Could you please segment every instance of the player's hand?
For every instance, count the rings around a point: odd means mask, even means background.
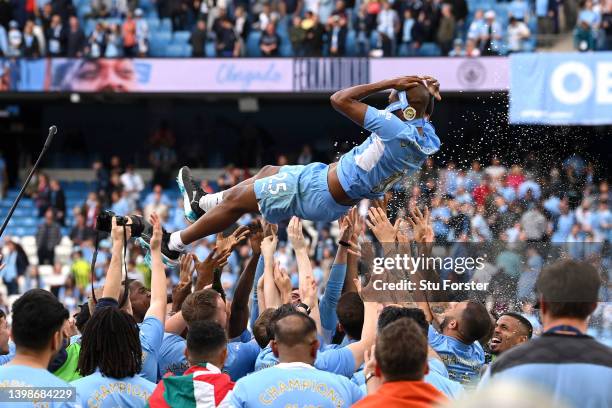
[[[395,227],[397,231],[397,235],[396,238],[399,243],[405,244],[410,243],[411,240],[408,228],[409,228],[409,223],[405,220],[402,218],[397,217],[396,223]]]
[[[266,237],[262,240],[261,247],[262,255],[267,259],[272,259],[278,243],[278,239],[276,235],[274,234],[275,235],[270,235]]]
[[[261,243],[264,237],[264,233],[261,224],[259,220],[256,220],[251,227],[251,234],[249,237],[249,243],[254,255],[257,255],[261,254]]]
[[[352,227],[352,234],[350,238],[352,240],[358,241],[359,238],[364,231],[364,223],[363,219],[359,213],[358,208],[355,206],[350,209],[347,216],[350,220]]]
[[[197,272],[197,282],[196,289],[205,287],[204,286],[212,283],[214,275],[214,267],[213,258],[217,250],[215,247],[209,254],[207,258],[204,261],[200,262],[196,255],[192,254],[193,259],[196,272]]]
[[[188,253],[181,256],[180,261],[180,268],[179,281],[176,287],[182,287],[191,284],[192,278],[192,274],[195,268],[194,261],[194,255]]]
[[[433,242],[433,230],[430,225],[430,214],[427,206],[422,214],[417,206],[414,210],[410,209],[410,217],[408,217],[408,221],[412,228],[414,232],[414,237],[417,242],[422,243]]]
[[[393,88],[399,91],[405,91],[412,88],[419,86],[419,84],[423,84],[423,79],[418,76],[406,76],[404,77],[399,77],[394,80],[394,84]]]
[[[302,302],[309,306],[311,309],[317,306],[318,298],[317,294],[318,290],[318,287],[315,280],[311,275],[306,275],[303,281],[304,285],[301,285],[299,289],[300,295]]]
[[[295,252],[307,249],[307,244],[303,235],[302,227],[302,223],[299,218],[294,216],[291,219],[287,228],[288,238]]]
[[[390,223],[384,210],[379,207],[370,207],[368,214],[368,220],[366,220],[367,225],[372,231],[380,243],[394,243],[396,238],[398,223],[395,227]]]
[[[273,274],[275,283],[281,295],[281,299],[284,301],[290,299],[292,287],[291,280],[286,272],[286,270],[280,267],[280,265],[277,261],[274,266]]]
[[[152,236],[150,242],[150,247],[151,251],[161,251],[162,231],[161,222],[159,217],[156,212],[152,212],[149,221],[153,227],[153,231]]]
[[[267,222],[265,219],[262,219],[262,225],[264,237],[266,237],[272,235],[277,235],[278,231],[278,225]]]
[[[246,226],[242,226],[237,228],[234,232],[227,237],[223,237],[222,233],[217,234],[216,246],[220,253],[225,252],[229,250],[231,252],[236,246],[247,238],[249,234],[249,228]]]
[[[124,227],[120,225],[117,225],[117,217],[112,217],[111,224],[111,238],[113,243],[123,243],[124,237]],[[131,229],[128,225],[125,228],[126,239],[129,240],[131,236]]]
[[[425,82],[424,82],[428,89],[430,93],[430,94],[434,96],[436,100],[442,100],[441,96],[439,92],[440,84],[438,80],[433,77],[429,76],[424,76],[422,77]]]
[[[339,225],[339,240],[342,241],[349,242],[353,234],[353,218],[350,213],[356,208],[354,206],[347,214],[342,216],[338,221]]]
[[[387,192],[380,198],[371,200],[371,206],[374,207],[381,208],[387,215],[388,206],[393,196],[391,192]]]
[[[192,285],[192,275],[195,268],[193,260],[194,256],[191,254],[183,254],[180,259],[180,271],[179,282],[174,287],[172,291],[172,311],[176,312],[180,311],[184,299],[191,293]]]
[[[63,327],[62,326],[63,336],[68,340],[73,336],[79,334],[78,330],[76,326],[75,318],[71,316],[70,318],[65,321]]]

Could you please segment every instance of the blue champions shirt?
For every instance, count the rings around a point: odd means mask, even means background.
[[[350,349],[345,347],[339,348],[331,348],[325,347],[322,351],[318,352],[314,365],[316,369],[340,375],[349,378],[354,374],[356,368],[354,357]],[[278,358],[274,355],[270,346],[266,346],[259,354],[255,363],[255,371],[259,371],[271,367],[276,366],[279,362]]]
[[[446,336],[437,332],[432,326],[429,326],[428,339],[430,345],[438,354],[444,363],[449,373],[449,379],[456,381],[462,384],[475,383],[479,377],[480,369],[484,363],[484,352],[481,346],[477,341],[469,345],[462,342],[452,337]]]
[[[464,387],[459,383],[450,379],[449,378],[449,374],[443,362],[435,358],[428,359],[429,369],[429,373],[425,376],[424,380],[446,395],[449,399],[458,399],[464,391]]]
[[[147,316],[139,326],[139,334],[143,356],[142,355],[143,360],[142,369],[140,375],[151,382],[156,382],[158,378],[158,356],[162,343],[164,332],[164,328],[162,322],[155,317],[151,316]]]
[[[365,396],[358,386],[353,383],[347,378],[328,372],[319,370],[305,363],[296,362],[292,363],[283,363],[252,374],[238,381],[234,387],[231,402],[234,407],[257,407],[266,406],[275,407],[302,406],[306,405],[321,407],[349,407]]]
[[[109,408],[120,407],[127,407],[136,408],[145,406],[156,385],[138,375],[119,379],[107,377],[98,371],[94,373],[70,383],[76,388],[78,399],[83,407]]]
[[[386,111],[368,107],[365,117],[363,127],[373,133],[360,145],[355,147],[341,157],[337,169],[339,181],[349,197],[353,199],[366,198],[377,199],[403,178],[419,170],[427,156],[434,154],[439,150],[440,142],[431,123],[425,122],[421,136],[415,126],[402,121],[395,115]]]
[[[62,387],[71,388],[71,385],[55,376],[45,369],[40,369],[19,365],[5,365],[0,368],[0,387]],[[75,397],[75,402],[52,402],[34,405],[33,403],[19,402],[14,403],[4,402],[0,403],[0,406],[4,408],[24,408],[44,406],[51,408],[80,407],[80,405]]]
[[[261,349],[254,339],[245,343],[239,341],[227,343],[227,357],[222,371],[229,374],[233,382],[241,378],[254,371],[255,363]],[[159,355],[159,360],[160,376],[162,377],[170,372],[178,376],[182,375],[189,368],[189,364],[184,354],[186,346],[186,342],[182,337],[166,332]]]

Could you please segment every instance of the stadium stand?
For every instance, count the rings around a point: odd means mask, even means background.
[[[475,54],[468,50],[467,55],[504,55],[510,52],[530,52],[564,30],[559,21],[566,21],[567,31],[575,25],[574,35],[575,47],[581,51],[609,49],[611,7],[607,3],[593,4],[590,0],[574,6],[576,13],[560,20],[557,6],[540,1],[514,0],[510,2],[497,2],[490,0],[476,0],[448,2],[452,14],[448,19],[442,16],[442,3],[401,0],[393,2],[389,10],[385,10],[385,1],[371,0],[348,9],[341,0],[331,9],[311,16],[305,8],[297,13],[297,23],[291,15],[280,12],[287,8],[284,2],[271,2],[271,8],[262,11],[262,3],[255,3],[244,18],[232,4],[227,12],[219,6],[196,9],[189,7],[181,14],[174,15],[149,1],[141,1],[130,8],[113,5],[110,11],[86,0],[78,0],[73,3],[44,4],[39,10],[29,12],[14,6],[12,15],[3,17],[0,30],[0,50],[4,56],[40,57],[45,56],[84,56],[95,57],[140,56],[181,58],[193,55],[190,41],[197,19],[207,21],[206,56],[214,56],[215,44],[221,41],[234,41],[240,49],[240,56],[260,57],[261,33],[269,22],[276,23],[280,56],[412,56],[465,55],[467,43],[473,39],[479,52]],[[77,15],[81,27],[71,27],[69,15]],[[331,53],[329,44],[344,41],[344,46]],[[233,34],[230,38],[222,26],[226,19]],[[457,49],[450,51],[450,44],[455,44]],[[100,33],[94,29],[101,23]],[[112,32],[115,25],[119,32]],[[54,15],[60,16],[54,23]]]

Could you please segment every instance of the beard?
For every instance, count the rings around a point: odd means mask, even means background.
[[[444,330],[448,325],[451,319],[447,316],[445,316],[440,324],[440,329],[443,333]]]

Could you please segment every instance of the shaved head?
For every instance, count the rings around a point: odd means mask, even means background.
[[[301,345],[308,346],[316,339],[316,326],[313,320],[308,316],[299,312],[295,312],[276,321],[273,326],[274,338],[279,345],[290,347]]]

